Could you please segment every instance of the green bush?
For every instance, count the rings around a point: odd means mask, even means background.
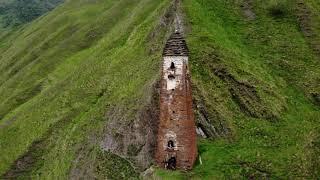
[[[276,18],[280,18],[286,16],[287,12],[288,14],[288,9],[287,2],[283,0],[272,0],[269,2],[268,9],[269,13],[272,17]]]

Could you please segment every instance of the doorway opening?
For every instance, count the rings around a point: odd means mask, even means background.
[[[176,158],[175,157],[171,157],[166,163],[165,168],[169,170],[176,170]]]

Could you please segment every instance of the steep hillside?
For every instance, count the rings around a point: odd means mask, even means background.
[[[203,179],[222,178],[290,178],[314,178],[319,177],[320,161],[319,157],[320,149],[319,139],[320,135],[319,106],[320,78],[320,58],[317,51],[320,43],[319,38],[319,29],[320,5],[318,1],[285,1],[253,1],[247,0],[234,2],[228,1],[192,0],[185,0],[183,3],[189,28],[188,39],[189,45],[192,52],[191,60],[192,74],[198,110],[199,119],[206,119],[214,125],[208,133],[214,140],[200,140],[199,144],[200,154],[203,164],[197,166],[192,173],[182,174],[170,174],[160,171],[159,175],[180,178],[195,177]],[[200,121],[203,127],[208,123]],[[302,10],[309,13],[302,14]]]
[[[150,114],[146,108],[152,97],[153,85],[158,76],[161,50],[170,22],[170,1],[156,0],[134,0],[80,1],[76,0],[67,2],[46,16],[42,17],[14,32],[9,36],[1,39],[0,90],[0,140],[0,173],[7,177],[46,176],[64,178],[69,176],[74,177],[84,174],[91,177],[111,177],[116,178],[136,176],[136,172],[128,161],[118,156],[102,151],[101,147],[107,148],[102,143],[106,129],[113,129],[112,135],[119,138],[126,136],[130,136],[130,132],[120,128],[125,128],[139,120],[152,121],[156,119],[146,118]],[[143,169],[143,163],[151,164],[148,147],[147,138],[133,140],[127,139],[126,147],[118,151],[118,155],[128,155],[128,159],[139,161]],[[139,132],[133,132],[132,139],[149,130],[143,123]],[[140,152],[147,154],[141,157]]]
[[[158,83],[162,48],[174,25],[175,11],[181,12],[181,17],[185,23],[184,29],[191,54],[191,64],[195,111],[198,126],[202,128],[208,138],[199,140],[198,146],[202,164],[198,163],[192,172],[170,172],[157,169],[154,176],[179,179],[193,178],[197,179],[230,178],[293,178],[297,177],[308,178],[319,177],[320,161],[319,157],[320,149],[320,109],[320,57],[319,53],[320,37],[320,3],[315,0],[278,0],[259,1],[245,0],[234,1],[216,0],[182,0],[179,11],[172,0],[68,0],[46,15],[11,30],[7,29],[0,32],[0,175],[4,178],[56,178],[117,179],[138,178],[140,172],[151,166],[158,116]]]
[[[45,13],[51,10],[64,1],[62,0],[2,0],[0,3],[0,27],[16,26],[25,23],[29,22],[40,16]]]

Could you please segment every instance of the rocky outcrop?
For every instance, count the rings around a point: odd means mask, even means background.
[[[125,119],[122,115],[122,111],[118,107],[112,108],[106,116],[109,120],[106,128],[104,137],[100,144],[101,148],[105,151],[107,151],[128,159],[132,161],[139,169],[143,170],[149,167],[153,162],[154,148],[156,144],[157,125],[159,121],[159,109],[158,102],[159,96],[158,92],[158,88],[155,84],[154,88],[153,93],[148,104],[145,105],[143,109],[139,110],[136,116],[133,120]]]

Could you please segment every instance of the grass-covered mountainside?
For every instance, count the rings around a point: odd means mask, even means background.
[[[239,0],[235,1],[215,0],[182,0],[178,8],[172,0],[68,0],[45,15],[16,27],[8,27],[0,32],[0,178],[80,179],[118,179],[139,178],[139,173],[151,166],[158,118],[158,83],[160,74],[161,54],[164,43],[173,30],[175,13],[178,9],[185,25],[184,30],[191,54],[190,59],[193,85],[194,107],[198,126],[203,129],[208,138],[199,140],[198,146],[202,164],[198,163],[191,172],[156,170],[153,176],[167,179],[264,178],[303,178],[310,179],[320,177],[320,39],[320,3],[316,0]]]
[[[64,0],[1,0],[0,5],[0,19],[1,25],[2,27],[15,26],[31,21],[45,13],[51,10],[63,1]]]
[[[195,167],[194,171],[186,175],[177,174],[181,177],[218,178],[254,178],[261,179],[261,177],[292,179],[298,178],[315,179],[320,176],[320,112],[319,108],[320,76],[319,36],[320,32],[320,2],[315,0],[303,1],[249,1],[237,1],[185,0],[183,5],[190,28],[188,35],[188,41],[191,51],[192,72],[194,87],[197,91],[195,95],[206,108],[207,116],[217,129],[213,140],[200,140],[199,149],[203,164]],[[225,123],[229,130],[220,127]]]

